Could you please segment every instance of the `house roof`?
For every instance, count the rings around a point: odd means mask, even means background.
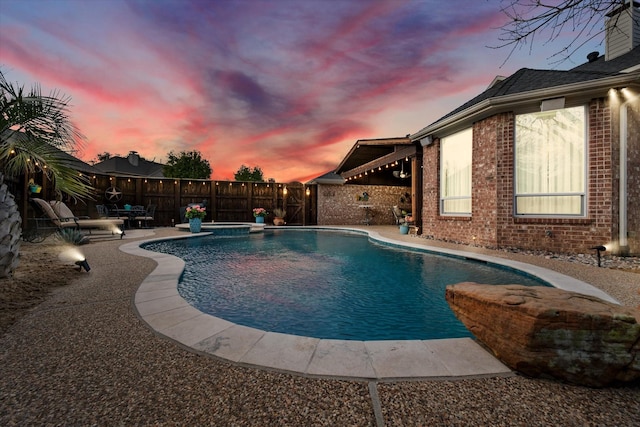
[[[409,157],[413,157],[416,152],[416,147],[408,137],[396,137],[392,138],[372,139],[362,139],[357,141],[334,172],[346,178],[350,176],[355,176],[368,170],[386,166],[388,164]]]
[[[306,185],[321,184],[327,184],[340,185],[344,184],[345,180],[341,176],[337,174],[333,171],[330,171],[313,179],[307,182]]]
[[[77,158],[71,154],[51,144],[49,147],[51,151],[59,157],[64,165],[84,174],[94,175],[95,174],[101,174],[101,171]],[[2,139],[5,139],[9,141],[21,137],[21,133],[7,128],[2,135]]]
[[[87,174],[93,175],[102,173],[100,170],[67,153],[61,150],[61,156],[67,160],[69,166],[78,171],[82,173]]]
[[[640,70],[634,68],[640,64],[640,45],[626,54],[606,62],[602,57],[567,71],[549,70],[540,70],[524,68],[504,79],[495,79],[491,86],[485,91],[411,136],[411,140],[419,140],[436,132],[452,129],[454,122],[471,122],[502,111],[513,110],[514,105],[539,102],[544,99],[569,95],[576,97],[600,96],[610,88],[628,84],[640,87]]]
[[[105,174],[109,174],[130,176],[149,177],[163,178],[164,176],[162,172],[163,164],[143,159],[136,152],[132,152],[126,157],[115,156],[94,165],[98,169]]]

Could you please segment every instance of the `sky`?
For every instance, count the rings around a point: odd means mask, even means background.
[[[70,117],[86,137],[86,143],[75,155],[88,163],[103,152],[125,156],[135,150],[145,159],[165,163],[168,153],[198,150],[213,168],[212,179],[230,180],[242,165],[261,168],[265,177],[281,182],[306,182],[336,168],[358,139],[400,137],[417,132],[485,90],[497,75],[508,76],[521,68],[568,69],[585,62],[587,53],[603,49],[600,37],[585,45],[567,61],[555,65],[553,55],[565,46],[569,33],[552,42],[540,38],[510,55],[510,48],[496,49],[506,17],[501,11],[501,0],[155,0],[1,0],[0,5],[0,68],[8,81],[29,87],[38,82],[44,95],[55,91],[71,98]]]

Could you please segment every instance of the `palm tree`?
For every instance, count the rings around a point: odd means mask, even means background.
[[[0,69],[0,278],[11,276],[18,264],[22,221],[14,198],[4,183],[4,176],[18,176],[42,172],[44,177],[50,181],[57,197],[61,197],[62,193],[74,198],[90,198],[93,190],[88,181],[73,168],[63,150],[70,151],[83,143],[84,137],[68,117],[68,105],[70,98],[61,96],[55,91],[49,96],[43,96],[37,83],[27,93],[23,86],[14,85],[8,82]]]

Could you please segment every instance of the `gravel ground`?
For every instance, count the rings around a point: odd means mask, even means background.
[[[77,273],[72,285],[54,289],[51,295],[11,326],[0,339],[0,426],[150,425],[299,426],[305,425],[356,426],[380,425],[395,426],[499,426],[640,426],[640,385],[617,388],[593,389],[520,376],[455,380],[366,382],[311,378],[240,366],[188,351],[176,343],[156,335],[138,318],[133,308],[132,297],[138,285],[156,267],[153,261],[124,254],[117,249],[123,241],[111,240],[82,246],[92,268],[90,273]],[[602,288],[626,305],[640,306],[640,278],[637,274],[532,254],[464,248],[553,268]],[[175,233],[172,229],[156,229],[157,236]],[[428,240],[427,244],[448,245]]]

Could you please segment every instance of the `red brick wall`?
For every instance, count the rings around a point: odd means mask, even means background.
[[[502,144],[497,145],[495,141],[501,141],[512,136],[513,121],[511,114],[500,114],[475,124],[473,129],[472,176],[472,213],[471,217],[439,215],[439,155],[440,141],[436,140],[431,146],[425,147],[423,155],[424,166],[423,170],[424,196],[423,221],[423,234],[436,239],[477,245],[495,248],[498,244],[497,236],[499,203],[505,195],[498,199],[498,186],[510,185],[511,177],[506,178],[510,181],[505,184],[503,176],[504,161],[498,161],[498,152],[503,149]],[[508,156],[508,160],[512,167],[512,156]]]
[[[628,173],[627,190],[628,240],[629,252],[632,254],[640,254],[640,99],[627,107],[628,116],[627,137],[628,146],[627,149],[627,169]]]
[[[514,113],[499,114],[473,124],[473,148],[472,217],[451,217],[439,215],[439,140],[424,148],[423,189],[424,193],[423,214],[423,234],[437,239],[491,247],[512,247],[568,253],[590,253],[590,247],[617,241],[618,205],[618,129],[617,104],[611,109],[608,99],[597,99],[588,104],[588,133],[587,214],[585,218],[574,219],[550,218],[517,218],[513,216]],[[629,208],[629,245],[632,253],[639,253],[638,237],[640,226],[640,170],[639,114],[636,102],[635,110],[630,108],[629,141]]]

